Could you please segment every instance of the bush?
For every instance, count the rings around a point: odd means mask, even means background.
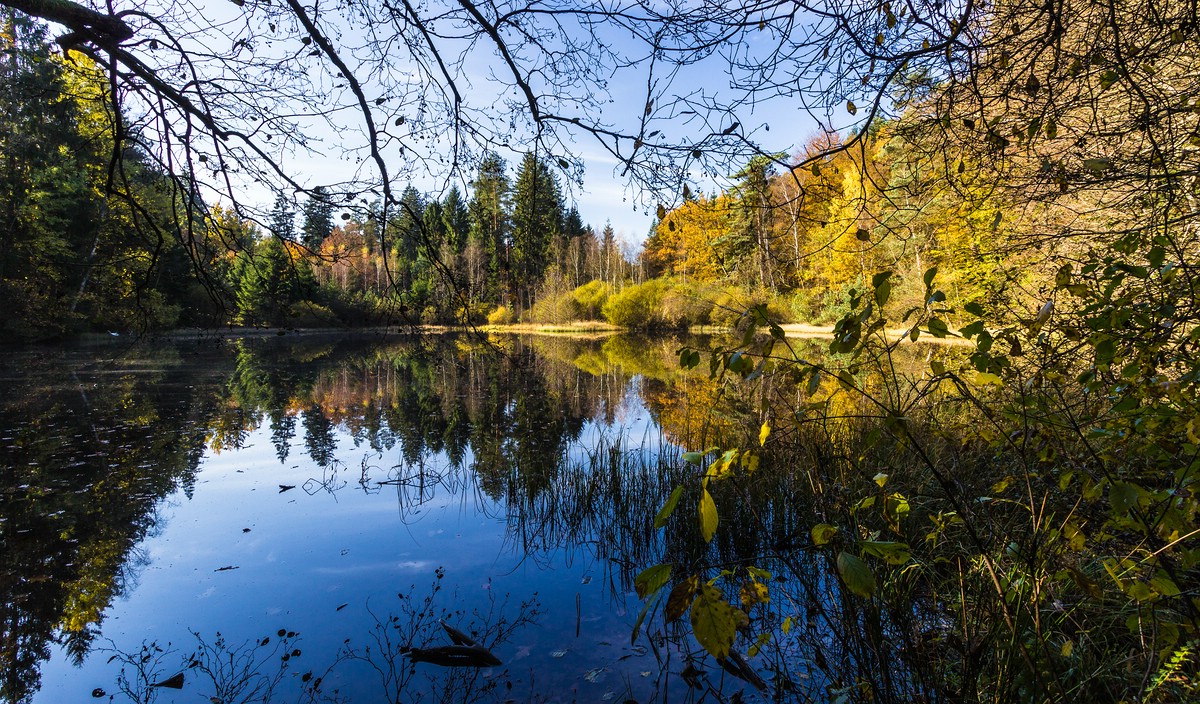
[[[307,301],[300,301],[289,306],[287,316],[287,325],[299,328],[315,328],[326,327],[337,324],[337,318],[328,307]]]
[[[489,306],[485,303],[478,302],[470,304],[469,308],[461,305],[456,309],[454,320],[456,323],[469,325],[481,325],[487,321],[489,313]]]
[[[644,329],[664,327],[665,322],[660,314],[660,307],[664,296],[668,289],[668,284],[661,280],[656,279],[641,284],[629,287],[609,297],[603,306],[602,311],[605,318],[611,324],[629,328]]]
[[[516,319],[514,311],[505,305],[501,305],[487,315],[487,323],[490,325],[505,325],[514,323]]]
[[[590,320],[598,320],[602,318],[604,305],[613,293],[612,285],[598,279],[578,287],[570,294],[576,306],[579,319]]]
[[[672,286],[665,294],[660,306],[660,314],[666,326],[681,329],[710,324],[715,290],[700,285],[685,283],[679,283]]]
[[[546,297],[538,300],[528,312],[530,322],[556,324],[569,322],[579,318],[578,307],[570,291],[559,295]]]

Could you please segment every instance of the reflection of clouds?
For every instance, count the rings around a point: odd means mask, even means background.
[[[312,569],[313,573],[325,575],[340,575],[359,574],[379,572],[425,572],[430,571],[436,566],[433,561],[423,560],[407,560],[399,562],[383,561],[363,563],[345,567],[319,567]]]

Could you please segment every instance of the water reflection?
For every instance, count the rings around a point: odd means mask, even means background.
[[[536,628],[505,632],[507,670],[476,680],[480,692],[532,700],[537,693],[566,692],[565,698],[680,701],[754,692],[701,656],[680,621],[664,627],[658,612],[645,621],[649,637],[630,644],[632,625],[642,604],[633,593],[634,578],[645,566],[670,561],[677,576],[721,573],[725,592],[736,595],[751,563],[790,583],[772,602],[751,605],[749,635],[777,631],[786,616],[815,644],[834,626],[824,610],[804,606],[834,599],[824,558],[802,550],[813,516],[814,474],[782,466],[710,488],[721,508],[721,530],[706,544],[691,517],[700,498],[696,468],[679,460],[680,448],[752,446],[764,412],[778,417],[805,407],[793,380],[767,376],[750,385],[678,371],[677,349],[707,341],[617,336],[591,339],[443,336],[395,340],[320,337],[186,341],[128,351],[75,349],[11,354],[0,369],[0,530],[4,599],[0,632],[3,701],[74,699],[96,687],[139,700],[131,680],[117,687],[117,668],[151,643],[180,654],[183,669],[196,658],[182,641],[213,647],[220,629],[227,648],[262,641],[282,627],[304,633],[306,665],[280,681],[292,699],[376,701],[380,671],[387,697],[397,701],[413,675],[394,654],[436,636],[431,613],[482,624],[531,624],[531,612],[542,616]],[[792,644],[763,643],[755,662],[776,700],[823,698],[833,670],[873,666],[864,654],[827,652],[844,665],[816,666]],[[827,439],[804,445],[786,461],[819,468],[844,448]],[[444,601],[411,608],[414,586],[446,566]],[[656,531],[653,518],[676,486],[683,486],[680,517]],[[140,675],[143,695],[169,696],[148,686],[171,665]],[[319,693],[297,678],[309,670],[326,673]],[[435,700],[451,680],[444,677],[421,688]],[[797,343],[795,353],[818,355],[818,343]]]
[[[151,559],[138,548],[155,533],[164,500],[180,491],[185,502],[192,497],[203,458],[237,457],[261,434],[267,436],[279,465],[307,465],[311,475],[301,488],[309,494],[395,490],[401,520],[437,497],[477,491],[476,507],[504,518],[509,548],[536,563],[565,548],[588,548],[615,591],[627,590],[635,567],[649,557],[656,538],[645,522],[672,486],[672,477],[656,470],[656,433],[629,382],[644,369],[630,363],[632,342],[429,337],[397,343],[330,339],[205,341],[136,349],[110,360],[112,349],[11,354],[0,379],[0,438],[4,599],[2,621],[3,701],[24,701],[40,688],[40,670],[57,641],[80,664],[95,645],[114,600],[133,591]]]

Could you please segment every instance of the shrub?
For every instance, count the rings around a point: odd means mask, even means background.
[[[515,322],[515,315],[512,309],[504,305],[501,305],[487,315],[487,323],[490,325],[506,325]]]
[[[597,320],[602,318],[604,305],[613,293],[612,285],[600,280],[594,280],[573,290],[570,295],[576,305],[578,318],[586,320]]]
[[[680,329],[710,324],[713,307],[714,290],[703,286],[687,283],[678,283],[669,288],[662,300],[660,307],[660,314],[666,326]]]
[[[535,303],[528,313],[531,322],[556,324],[561,323],[566,323],[579,318],[578,306],[571,292],[567,292],[554,296],[543,297]]]
[[[668,287],[667,282],[656,279],[644,283],[629,287],[609,297],[602,309],[605,319],[612,324],[630,328],[646,329],[664,326],[664,321],[659,314],[660,305]]]

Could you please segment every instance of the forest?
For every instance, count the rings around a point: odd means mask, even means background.
[[[1200,643],[1200,207],[1200,17],[1194,4],[1135,0],[969,3],[683,3],[669,11],[636,3],[623,10],[554,2],[483,7],[467,0],[440,13],[349,3],[343,12],[287,3],[248,3],[247,25],[292,42],[288,58],[262,51],[279,81],[248,89],[250,77],[218,83],[153,67],[158,25],[135,13],[60,14],[53,3],[13,0],[72,31],[52,42],[44,25],[9,11],[4,42],[0,273],[7,340],[51,340],[82,332],[209,326],[280,327],[601,321],[644,330],[713,326],[731,334],[675,348],[672,360],[693,377],[660,392],[660,414],[701,412],[673,423],[683,476],[648,525],[713,546],[767,533],[773,515],[747,509],[767,466],[785,469],[789,501],[808,507],[811,523],[735,562],[709,554],[664,554],[633,580],[644,607],[632,631],[686,623],[698,646],[722,664],[801,637],[824,647],[817,661],[830,701],[1195,701]],[[310,97],[301,60],[325,72],[311,90],[364,119],[363,161],[376,169],[368,186],[307,185],[279,167],[279,151],[306,147],[289,122],[254,105]],[[640,253],[623,252],[610,227],[597,234],[566,199],[584,164],[569,151],[573,135],[595,139],[643,191],[657,219]],[[419,67],[411,84],[335,41],[339,23],[389,29]],[[766,145],[770,125],[750,125],[751,106],[771,97],[819,119],[817,134],[782,137],[804,147],[778,152]],[[503,96],[472,104],[460,42],[491,42]],[[236,168],[271,181],[279,197],[271,207],[216,201],[208,187]],[[624,69],[647,70],[630,126],[604,121],[609,86]],[[714,58],[725,62],[722,91],[671,87],[669,77]],[[824,584],[778,585],[762,566],[776,560],[801,575],[812,560],[837,577]],[[250,41],[200,56],[172,43],[171,56],[252,69]],[[830,325],[822,356],[796,343],[785,323]],[[460,173],[468,187],[426,194],[411,184],[431,170]],[[605,31],[614,26],[646,45],[626,52]],[[512,174],[499,149],[523,155]],[[770,603],[791,615],[755,618]]]
[[[114,130],[129,120],[111,111],[104,74],[85,55],[57,53],[44,25],[10,12],[5,74],[4,204],[7,209],[0,273],[9,306],[1,313],[8,341],[52,339],[82,332],[137,332],[199,326],[349,327],[394,324],[562,323],[596,319],[624,327],[685,329],[697,325],[730,326],[748,306],[766,302],[777,321],[831,324],[841,312],[849,290],[882,268],[892,268],[916,301],[922,271],[937,265],[956,305],[989,297],[1020,301],[1009,273],[1023,269],[1018,221],[1000,218],[1002,206],[983,164],[947,163],[920,139],[921,103],[897,120],[877,123],[869,134],[812,138],[803,153],[755,157],[730,177],[731,187],[708,195],[684,187],[677,206],[659,209],[644,249],[634,250],[618,240],[610,223],[597,232],[566,199],[559,175],[546,159],[527,152],[513,172],[495,152],[483,157],[464,192],[453,184],[442,194],[425,194],[407,184],[383,229],[379,203],[348,209],[323,185],[300,197],[282,192],[260,217],[242,204],[211,204],[156,165],[132,139],[114,162]],[[945,184],[916,178],[922,170],[951,175]]]

